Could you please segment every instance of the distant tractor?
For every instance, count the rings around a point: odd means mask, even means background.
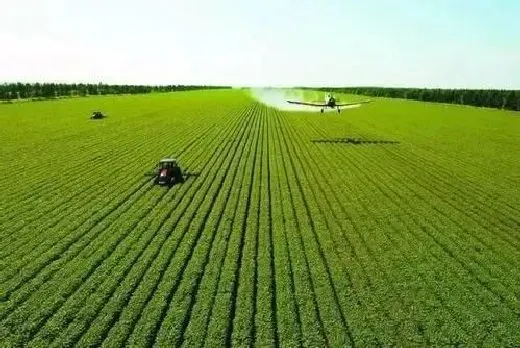
[[[155,183],[159,185],[166,185],[171,186],[175,184],[184,182],[184,178],[180,167],[175,159],[170,158],[166,158],[159,161],[159,167],[156,174]]]
[[[106,117],[107,116],[103,114],[103,113],[99,111],[94,111],[96,112],[93,112],[90,118],[91,119],[97,120],[98,119],[102,119]]]

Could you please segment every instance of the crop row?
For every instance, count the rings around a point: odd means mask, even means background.
[[[97,239],[105,249],[110,250],[110,248],[106,248],[107,242],[114,233],[113,224],[120,225],[122,231],[131,232],[141,216],[146,216],[146,212],[138,215],[140,211],[148,211],[141,205],[141,198],[143,194],[148,194],[152,197],[158,193],[153,191],[147,181],[143,181],[142,172],[139,179],[142,184],[128,194],[127,199],[123,196],[118,198],[121,202],[112,208],[108,206],[105,214],[88,224],[84,228],[76,229],[73,234],[64,234],[65,236],[58,245],[52,245],[52,249],[48,252],[36,254],[41,256],[28,265],[24,267],[24,273],[18,273],[15,278],[22,278],[19,282],[15,279],[4,284],[15,283],[13,288],[6,286],[7,291],[17,290],[9,301],[2,304],[2,314],[4,318],[10,307],[18,310],[5,321],[5,326],[10,326],[9,322],[14,320],[16,326],[16,313],[25,313],[24,308],[31,308],[31,304],[22,306],[20,301],[25,301],[27,297],[42,284],[54,283],[60,288],[59,281],[64,278],[53,276],[56,271],[62,271],[64,262],[81,262],[86,258],[77,255],[77,251],[84,254],[86,246],[87,248]],[[160,201],[163,195],[159,195],[159,197],[144,206],[150,211]],[[27,281],[34,275],[38,275],[33,282]],[[8,271],[12,273],[14,265],[10,264]],[[32,295],[37,302],[40,294]],[[116,243],[121,237],[116,233]],[[159,143],[159,147],[168,145]],[[70,268],[74,271],[78,266]],[[30,272],[31,267],[34,267],[34,271]],[[88,252],[87,259],[91,256]],[[130,218],[124,218],[125,214]],[[22,289],[16,288],[22,285]],[[10,297],[8,292],[6,297]],[[83,271],[80,266],[79,270]]]
[[[519,340],[520,274],[516,267],[520,258],[518,208],[507,194],[500,196],[509,181],[490,191],[490,180],[483,180],[450,154],[433,153],[431,140],[420,140],[420,130],[407,123],[408,131],[371,123],[370,119],[345,118],[302,113],[284,113],[245,99],[230,99],[218,94],[228,105],[208,97],[208,105],[197,103],[190,107],[191,120],[181,117],[170,107],[157,108],[107,134],[107,146],[121,146],[92,158],[91,151],[103,141],[90,137],[80,154],[60,177],[58,168],[50,171],[61,180],[54,184],[37,177],[28,186],[43,185],[16,198],[17,188],[7,187],[9,201],[0,218],[0,345],[51,346],[165,346],[319,346],[512,345]],[[178,155],[182,166],[200,174],[167,190],[153,185],[142,173],[151,169],[157,156]],[[311,142],[346,135],[370,139],[405,137],[400,143]],[[95,160],[81,178],[62,180],[78,165],[85,165],[87,157]],[[55,149],[56,153],[43,156],[50,161],[72,156],[73,149]],[[91,137],[90,130],[82,129],[77,135]],[[58,139],[44,146],[55,148]],[[132,138],[138,128],[144,134]],[[36,170],[43,177],[45,168]]]

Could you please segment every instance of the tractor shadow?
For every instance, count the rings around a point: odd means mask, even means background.
[[[200,172],[193,172],[187,171],[182,174],[182,179],[171,182],[167,184],[161,184],[157,182],[157,180],[158,172],[154,172],[150,171],[152,172],[147,172],[142,175],[145,177],[147,177],[147,181],[154,184],[154,186],[157,186],[164,187],[167,191],[175,186],[182,185],[186,183],[192,179],[190,178],[196,178],[200,176]]]
[[[319,139],[315,139],[311,140],[311,142],[316,143],[324,143],[343,144],[356,145],[379,144],[399,144],[400,142],[399,141],[387,140],[376,140],[364,139],[347,137],[345,138],[341,138]]]
[[[183,173],[183,177],[184,181],[188,180],[190,178],[195,178],[199,177],[201,173],[199,172],[195,172],[187,171]],[[155,171],[151,171],[143,174],[144,177],[153,177],[157,176],[157,172]]]
[[[186,171],[188,172],[183,173],[183,176],[185,181],[190,178],[192,177],[196,178],[200,176],[200,172],[192,172]]]

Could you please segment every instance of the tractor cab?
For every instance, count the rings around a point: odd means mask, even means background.
[[[166,185],[170,186],[174,184],[179,182],[183,182],[184,180],[181,169],[178,164],[176,160],[171,158],[166,158],[159,161],[159,164],[156,178],[154,183],[161,185]]]
[[[159,163],[159,169],[169,169],[174,167],[177,166],[177,161],[174,159],[161,159]]]

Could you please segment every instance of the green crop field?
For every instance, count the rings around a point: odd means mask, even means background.
[[[520,339],[520,115],[516,112],[378,98],[374,103],[336,113],[284,112],[265,106],[240,90],[215,90],[129,96],[105,96],[0,105],[0,347],[134,346],[138,347],[301,346],[313,347],[462,345],[467,346],[518,346]],[[143,175],[154,169],[160,157],[176,156],[184,170],[199,174],[169,189],[152,184],[154,179]],[[94,109],[108,113],[107,119],[93,121],[88,118]]]

